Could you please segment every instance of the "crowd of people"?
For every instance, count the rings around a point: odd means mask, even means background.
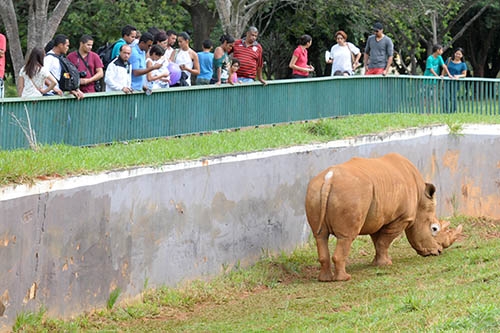
[[[121,38],[111,45],[109,62],[93,51],[93,38],[89,35],[81,36],[78,49],[66,55],[69,49],[69,39],[64,35],[57,35],[44,49],[37,47],[32,50],[19,74],[18,85],[18,95],[24,97],[34,97],[63,94],[60,83],[64,63],[62,57],[68,60],[77,68],[79,79],[79,86],[67,91],[78,99],[84,98],[85,93],[104,91],[121,91],[128,94],[137,91],[151,92],[155,90],[175,86],[235,84],[258,81],[266,85],[262,72],[263,66],[263,50],[261,44],[257,41],[259,33],[257,27],[250,27],[242,38],[236,39],[229,35],[221,36],[219,45],[213,50],[214,45],[211,40],[203,41],[203,51],[195,52],[190,46],[191,37],[185,32],[178,33],[172,30],[165,31],[153,28],[141,34],[133,25],[126,25],[121,32]],[[335,43],[325,55],[325,62],[331,65],[331,76],[350,76],[361,70],[365,75],[385,75],[389,73],[394,57],[394,48],[392,40],[385,34],[383,25],[377,21],[372,28],[372,33],[368,38],[363,52],[355,45],[348,41],[347,32],[340,30],[334,33]],[[426,63],[425,76],[447,76],[453,79],[465,77],[467,71],[462,49],[456,49],[453,55],[445,63],[441,56],[443,52],[441,45],[436,45]],[[308,49],[314,42],[309,34],[300,37],[298,45],[293,53],[289,64],[293,78],[302,79],[309,77],[315,70],[308,60]],[[0,79],[2,79],[5,59],[5,37],[0,34]],[[359,63],[363,54],[363,66]]]
[[[66,59],[73,64],[78,73],[79,85],[65,90],[79,99],[84,98],[85,93],[92,93],[102,91],[121,91],[127,94],[137,91],[144,91],[150,94],[153,90],[177,86],[203,85],[214,84],[235,84],[257,80],[266,85],[262,75],[263,54],[261,45],[257,42],[258,34],[257,28],[251,26],[244,37],[236,40],[231,35],[222,35],[220,42],[212,54],[213,44],[210,40],[203,41],[203,51],[195,52],[190,46],[191,38],[187,32],[178,33],[172,30],[165,31],[153,28],[141,34],[133,25],[126,25],[121,32],[122,37],[111,45],[109,62],[92,50],[94,41],[90,35],[81,36],[78,49],[68,54],[70,45],[68,37],[61,34],[56,36],[45,48],[35,47],[28,56],[19,74],[17,90],[20,97],[35,97],[55,95],[63,95],[64,91],[60,86],[62,75],[67,75],[64,65]],[[0,62],[4,55],[0,48]]]

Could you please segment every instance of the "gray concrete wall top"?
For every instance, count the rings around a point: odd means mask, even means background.
[[[119,287],[124,297],[134,297],[146,287],[171,286],[194,279],[209,278],[238,263],[245,265],[253,263],[265,252],[290,251],[307,240],[310,232],[304,214],[305,190],[310,179],[326,167],[346,161],[354,156],[375,157],[391,152],[397,152],[408,157],[422,173],[426,180],[434,183],[438,190],[438,215],[445,216],[457,213],[468,215],[500,217],[500,126],[465,126],[462,135],[449,135],[446,125],[366,136],[333,142],[170,164],[156,168],[140,168],[39,182],[32,186],[22,185],[0,188],[0,301],[5,309],[0,315],[0,328],[11,325],[20,311],[34,311],[44,304],[50,315],[67,317],[95,307],[104,306],[112,290]]]

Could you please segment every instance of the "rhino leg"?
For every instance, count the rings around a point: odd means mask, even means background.
[[[334,263],[334,273],[333,277],[335,281],[346,281],[350,279],[351,275],[347,274],[345,269],[347,257],[348,257],[353,240],[348,238],[338,238],[332,259]]]
[[[383,228],[376,233],[370,235],[374,245],[376,253],[372,264],[379,266],[391,265],[392,261],[388,253],[388,249],[393,241],[401,232],[392,230],[390,231]]]
[[[318,280],[322,282],[328,282],[333,281],[333,276],[331,266],[331,262],[329,250],[328,245],[328,238],[329,236],[327,232],[323,232],[319,235],[315,236],[316,240],[318,255],[319,261],[321,265],[320,273]]]

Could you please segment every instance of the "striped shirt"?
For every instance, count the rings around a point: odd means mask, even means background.
[[[237,76],[243,78],[248,78],[255,79],[258,68],[262,68],[263,64],[263,60],[262,57],[263,51],[261,46],[258,42],[254,42],[250,47],[245,44],[245,39],[239,39],[234,42],[233,47],[233,57],[239,59],[241,64],[237,72]]]

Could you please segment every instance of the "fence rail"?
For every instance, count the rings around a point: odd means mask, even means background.
[[[37,99],[6,98],[0,101],[0,149],[29,148],[29,142],[23,130],[33,130],[39,143],[48,144],[61,143],[80,146],[132,140],[171,136],[267,124],[282,123],[356,114],[381,113],[431,113],[462,112],[493,115],[499,115],[499,79],[480,79],[470,78],[458,80],[424,78],[420,76],[354,76],[348,78],[328,77],[303,80],[288,80],[270,81],[266,87],[258,83],[232,86],[198,86],[167,89],[155,92],[149,96],[143,93],[128,95],[121,93],[107,93],[89,94],[80,102],[71,97],[45,97]]]

